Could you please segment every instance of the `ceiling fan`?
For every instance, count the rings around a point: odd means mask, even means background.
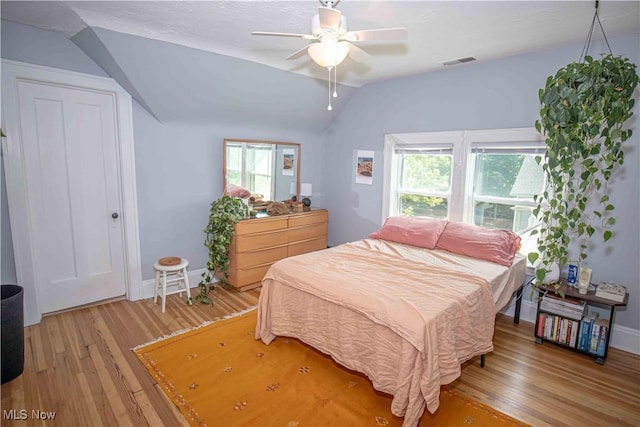
[[[369,56],[367,52],[353,44],[353,42],[372,41],[391,41],[405,39],[408,31],[404,28],[388,28],[353,31],[348,31],[346,17],[342,15],[340,11],[334,8],[341,0],[319,0],[321,5],[318,10],[318,14],[313,17],[311,25],[311,34],[303,34],[254,31],[252,35],[292,37],[296,37],[312,41],[312,43],[293,53],[285,59],[289,60],[296,59],[308,53],[311,58],[319,65],[328,69],[329,73],[329,90],[331,94],[331,70],[334,74],[333,80],[334,84],[333,97],[337,97],[336,85],[337,77],[337,66],[348,56],[356,62],[365,62]],[[332,109],[330,96],[328,110]]]
[[[404,28],[387,28],[367,30],[347,31],[347,18],[338,10],[333,8],[341,0],[319,0],[321,5],[318,10],[318,14],[313,17],[311,27],[311,34],[303,34],[254,31],[253,35],[297,37],[314,42],[288,56],[287,60],[296,59],[308,53],[315,62],[324,67],[334,67],[343,61],[347,56],[358,62],[364,62],[369,57],[368,53],[353,44],[353,42],[372,41],[391,41],[405,39],[408,31]]]

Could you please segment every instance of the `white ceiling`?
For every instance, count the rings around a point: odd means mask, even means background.
[[[471,56],[483,61],[585,40],[595,11],[595,1],[394,1],[371,1],[343,0],[335,7],[347,17],[350,30],[371,29],[389,27],[407,27],[408,40],[394,43],[365,42],[357,44],[372,55],[364,65],[348,59],[338,68],[338,80],[343,84],[358,86],[374,81],[442,69],[444,61]],[[97,27],[183,45],[264,64],[280,69],[320,78],[326,78],[326,71],[311,61],[307,56],[291,61],[284,60],[288,55],[303,47],[307,42],[299,38],[252,36],[251,31],[309,33],[312,18],[320,4],[317,0],[275,1],[3,1],[0,14],[3,19],[62,33],[69,38],[86,27]],[[599,5],[599,18],[608,37],[631,31],[640,32],[640,2],[600,0]],[[602,39],[600,30],[594,32],[594,39]],[[593,56],[602,53],[590,51]]]

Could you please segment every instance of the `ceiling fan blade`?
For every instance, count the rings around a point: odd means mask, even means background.
[[[367,41],[384,41],[401,40],[406,38],[408,33],[406,28],[385,28],[383,29],[378,29],[355,31],[350,31],[344,35],[344,39],[354,42]]]
[[[340,25],[341,16],[341,12],[338,10],[326,7],[319,7],[319,18],[320,28],[327,29],[338,30]]]
[[[272,36],[292,37],[296,37],[311,40],[315,39],[314,35],[304,34],[287,33],[273,32],[266,32],[254,31],[251,35]]]
[[[344,42],[348,44],[349,48],[349,57],[355,61],[360,63],[365,62],[369,57],[370,56],[367,52],[360,48],[348,42]]]
[[[298,50],[297,51],[290,55],[285,59],[289,60],[296,59],[306,54],[308,49],[310,45],[308,45]]]

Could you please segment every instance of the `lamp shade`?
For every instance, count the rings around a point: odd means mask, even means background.
[[[311,197],[312,195],[312,184],[310,183],[302,183],[301,186],[301,194],[299,194],[303,197]]]
[[[345,59],[349,52],[349,46],[346,42],[340,41],[340,42],[333,38],[329,37],[325,37],[320,43],[311,44],[308,49],[308,52],[311,58],[319,65],[323,67],[334,67],[339,64]]]

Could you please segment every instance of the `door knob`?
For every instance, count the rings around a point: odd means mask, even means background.
[[[111,216],[113,219],[117,219],[119,216],[120,215],[116,212],[113,212]]]

